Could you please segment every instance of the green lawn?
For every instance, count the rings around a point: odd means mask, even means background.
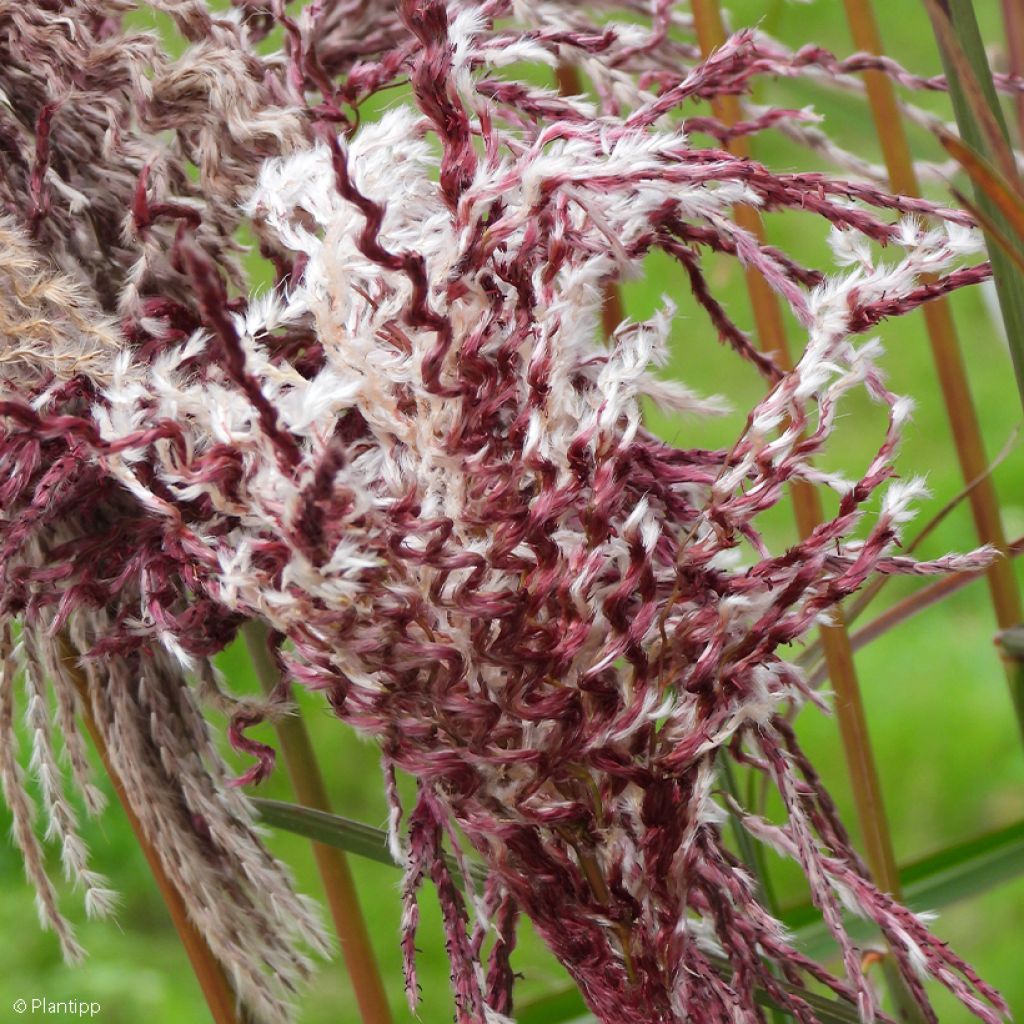
[[[898,857],[908,861],[976,833],[1024,818],[1024,758],[992,640],[994,624],[983,583],[974,585],[866,650],[857,659]],[[9,845],[0,844],[0,914],[3,957],[0,973],[0,1020],[17,1019],[7,1008],[18,998],[99,1000],[104,1024],[177,1024],[208,1019],[201,994],[117,805],[85,828],[98,868],[108,874],[124,900],[115,922],[85,922],[74,894],[66,891],[63,905],[79,925],[91,958],[77,970],[62,966],[53,937],[40,932],[18,857]],[[679,445],[729,444],[761,385],[752,372],[718,346],[704,318],[693,306],[679,271],[657,258],[644,279],[627,288],[628,309],[638,316],[652,309],[666,293],[680,305],[670,372],[701,391],[728,394],[739,413],[712,424],[651,418],[654,428]],[[919,406],[899,461],[906,474],[927,474],[934,497],[921,511],[923,519],[959,490],[959,475],[920,316],[881,326],[893,389],[913,395]],[[1024,972],[1019,964],[1024,935],[1024,878],[946,910],[935,928],[1005,993],[1017,1013],[1024,1009]],[[1008,356],[980,289],[956,296],[955,310],[988,449],[994,455],[1022,418]],[[375,749],[331,718],[318,701],[303,701],[337,810],[378,826],[385,820]],[[398,1022],[414,1020],[404,1005],[398,945],[398,873],[375,863],[355,862],[355,872]],[[733,0],[737,26],[763,17],[766,28],[793,45],[816,41],[844,54],[850,50],[840,5],[832,0],[807,5],[766,0]],[[797,82],[769,83],[771,99],[798,106],[813,102],[835,137],[864,156],[877,153],[866,108],[857,101]],[[915,71],[937,72],[939,63],[920,3],[892,0],[879,11],[889,50]],[[448,974],[433,895],[423,895],[420,1020],[431,1022],[451,1019]],[[798,719],[801,738],[831,787],[848,823],[855,822],[834,721],[812,710]],[[309,1024],[358,1020],[342,965],[325,963],[314,987],[303,997],[301,1020]],[[523,1002],[564,985],[564,975],[526,928],[513,963],[523,976],[520,993]],[[878,438],[879,416],[853,401],[836,449],[836,460],[855,467]],[[1017,449],[995,473],[1009,535],[1024,534],[1024,453]],[[823,253],[824,231],[812,218],[769,217],[770,240],[810,259]],[[303,890],[320,893],[307,844],[289,835],[273,835],[269,843],[292,866]],[[969,548],[973,542],[969,513],[961,507],[932,535],[924,554]],[[742,324],[750,321],[738,269],[718,261],[711,276]],[[761,143],[756,155],[773,166],[796,170],[808,166],[806,155],[781,142]],[[773,859],[774,878],[785,901],[802,899],[799,872]],[[255,689],[244,655],[232,649],[221,660],[236,689]],[[997,2],[982,0],[977,6],[988,39],[999,39]],[[942,1021],[964,1021],[966,1013],[939,995],[936,1001]],[[288,785],[279,773],[260,794],[288,800]],[[922,152],[939,156],[930,140],[914,136]],[[909,584],[894,583],[883,602],[908,591]],[[942,98],[924,97],[921,104],[943,110]],[[0,830],[8,832],[9,816],[0,808]],[[775,524],[782,539],[790,528],[781,519]]]

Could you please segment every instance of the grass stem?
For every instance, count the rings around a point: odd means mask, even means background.
[[[62,657],[68,677],[72,680],[79,694],[81,714],[95,747],[167,908],[172,921],[191,964],[210,1011],[214,1024],[244,1024],[245,1019],[240,1013],[238,1002],[221,964],[191,921],[179,891],[167,875],[157,852],[146,836],[141,823],[131,807],[120,779],[111,764],[105,742],[93,718],[86,677],[79,666],[77,657],[68,641],[62,638]]]
[[[1016,193],[1018,199],[1024,198],[1024,190],[1011,147],[1005,119],[996,94],[991,71],[971,0],[926,0],[949,84],[949,90],[962,143],[984,161],[993,163],[1002,176],[1002,182]],[[1022,403],[1024,399],[1024,274],[997,240],[988,235],[987,240],[994,281]],[[1003,651],[1012,700],[1020,731],[1024,736],[1024,676],[1017,661],[1006,657]],[[1004,221],[1000,208],[989,187],[975,179],[974,188],[978,208],[987,220],[1002,225]],[[1016,621],[1000,622],[1004,632],[1020,624],[1019,612]]]
[[[1012,74],[1019,76],[1024,72],[1024,0],[1002,0],[1003,19],[1005,31],[1009,69]],[[1014,102],[1017,124],[1017,135],[1018,145],[1024,144],[1024,93],[1017,92]]]
[[[1020,191],[1021,184],[1013,154],[1008,142],[1006,123],[996,95],[987,56],[970,0],[926,0],[937,38],[960,136],[966,146],[995,165],[1007,183]],[[995,285],[1021,397],[1024,404],[1024,274],[1015,266],[1011,257],[993,240],[989,239],[989,252]],[[983,213],[999,225],[1003,220],[997,205],[984,189],[975,184],[976,201]]]
[[[990,473],[975,407],[970,393],[966,369],[949,302],[942,297],[923,306],[923,313],[954,442],[964,480],[973,483],[968,494],[977,534],[982,543],[991,545],[1006,555],[1007,547],[996,490]],[[891,79],[881,71],[866,71],[864,78],[877,133],[893,191],[909,196],[919,196],[921,192],[901,114]],[[987,573],[988,585],[997,623],[1003,631],[1018,624],[1022,615],[1020,596],[1011,561],[1004,557],[992,563]],[[844,0],[847,19],[855,46],[860,50],[884,57],[884,50],[871,0]],[[1015,677],[1011,671],[1011,688]]]
[[[899,898],[900,883],[878,773],[873,754],[850,643],[840,612],[831,626],[821,626],[821,637],[826,663],[835,692],[835,709],[864,844],[866,860],[878,886]],[[748,267],[746,277],[760,348],[773,356],[781,368],[788,371],[794,364],[788,347],[779,299],[758,271]],[[726,41],[725,28],[718,0],[691,0],[699,47],[706,58]],[[812,486],[801,482],[791,488],[799,534],[806,537],[823,518],[819,496]],[[900,1021],[919,1023],[924,1018],[889,956],[885,959],[886,977]],[[728,126],[741,120],[742,112],[739,97],[725,94],[712,102],[715,115]],[[762,242],[765,237],[759,212],[746,204],[735,211],[736,222]],[[751,155],[747,138],[734,139],[728,147],[735,156],[745,157]]]
[[[380,970],[374,954],[349,863],[344,852],[335,847],[313,841],[311,845],[347,969],[364,1024],[390,1024],[392,1018]],[[277,731],[286,767],[299,805],[330,813],[331,806],[307,728],[298,713],[278,721]],[[268,643],[268,632],[261,622],[249,621],[242,631],[256,674],[265,693],[275,690],[281,679]]]

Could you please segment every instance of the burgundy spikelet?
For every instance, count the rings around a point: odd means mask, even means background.
[[[409,996],[415,998],[416,889],[429,877],[440,896],[459,1022],[502,1021],[511,1014],[516,917],[527,915],[604,1024],[763,1021],[758,989],[804,1024],[817,1020],[804,986],[817,981],[876,1020],[877,1001],[842,922],[845,909],[874,921],[931,1022],[921,979],[936,978],[984,1022],[1002,1021],[1005,1003],[914,916],[872,885],[784,712],[815,695],[785,652],[874,574],[976,570],[990,551],[920,563],[894,553],[920,482],[892,481],[894,455],[911,403],[887,390],[872,327],[989,274],[968,215],[886,192],[875,168],[831,143],[807,111],[753,108],[732,128],[694,111],[694,102],[746,92],[760,76],[803,76],[829,87],[857,88],[851,72],[877,68],[910,88],[945,89],[884,59],[788,50],[757,32],[741,32],[701,62],[684,8],[668,2],[574,3],[498,0],[315,1],[287,14],[281,1],[251,0],[220,16],[197,0],[159,0],[189,45],[180,60],[122,24],[129,0],[0,1],[0,200],[0,660],[0,775],[45,919],[78,952],[46,875],[11,742],[14,676],[25,675],[37,768],[50,779],[53,734],[63,734],[75,783],[92,795],[62,643],[81,656],[92,710],[143,824],[246,1002],[264,1019],[287,1017],[286,996],[308,970],[300,942],[319,939],[314,920],[256,837],[244,796],[227,785],[199,709],[207,700],[231,713],[230,740],[255,758],[247,783],[271,770],[273,752],[245,732],[277,707],[238,702],[220,688],[209,662],[248,617],[265,621],[293,680],[324,695],[340,719],[378,741],[385,765],[393,851],[404,865],[404,945]],[[602,296],[659,249],[672,259],[720,338],[764,375],[767,392],[728,451],[670,447],[643,426],[643,398],[681,413],[714,414],[721,406],[660,377],[675,307],[601,337]],[[722,838],[728,810],[753,837],[799,863],[844,958],[841,978],[799,954]],[[722,253],[760,272],[800,323],[804,355],[790,373],[757,352],[702,272],[705,254]],[[889,414],[873,460],[845,477],[816,468],[845,393],[861,388]],[[732,217],[736,204],[804,212],[808,231],[829,234],[835,265],[810,268],[750,235]],[[782,172],[689,141],[695,130],[719,139],[780,130],[838,166],[837,173]],[[838,495],[837,513],[788,550],[769,549],[760,518],[801,479]],[[785,820],[774,825],[724,796],[717,771],[727,756],[761,773],[781,794]],[[71,872],[101,906],[107,892],[87,867],[55,775],[44,797]],[[510,75],[510,65],[579,65],[597,98],[570,97]],[[275,287],[249,299],[237,257],[242,227],[274,269]],[[404,812],[394,782],[399,768],[419,780],[415,804]],[[255,46],[283,25],[283,51],[260,57]],[[488,869],[480,892],[465,859],[472,848]],[[374,121],[360,112],[376,97],[387,110]]]

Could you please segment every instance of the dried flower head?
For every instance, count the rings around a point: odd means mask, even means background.
[[[64,642],[82,659],[88,701],[143,824],[246,1001],[267,1018],[285,1015],[284,996],[308,969],[299,940],[319,941],[314,920],[255,836],[245,798],[227,785],[199,708],[210,697],[232,714],[231,741],[256,756],[245,783],[269,772],[274,754],[244,731],[274,709],[236,703],[216,686],[209,660],[249,617],[268,623],[288,677],[325,695],[339,718],[376,739],[383,751],[394,854],[405,864],[405,949],[409,997],[415,996],[416,889],[428,875],[439,890],[459,1021],[497,1021],[510,1014],[516,915],[525,911],[602,1022],[759,1021],[758,988],[803,1023],[817,1020],[804,986],[820,981],[874,1020],[879,1010],[841,916],[849,908],[879,926],[912,993],[928,1008],[921,979],[935,977],[983,1021],[1000,1021],[1004,1002],[912,914],[873,886],[783,712],[815,695],[784,652],[873,574],[954,572],[986,565],[989,551],[919,563],[894,553],[921,482],[889,480],[910,403],[886,388],[872,326],[989,274],[967,215],[881,189],[876,170],[828,141],[808,112],[755,108],[740,126],[684,116],[691,101],[745,92],[757,74],[808,75],[845,88],[865,65],[932,88],[881,59],[842,61],[814,47],[793,54],[758,33],[741,32],[705,62],[688,42],[689,19],[669,3],[591,4],[491,0],[313,3],[291,16],[277,0],[214,16],[199,0],[160,1],[192,45],[178,61],[122,26],[123,0],[77,0],[62,9],[0,1],[0,83],[18,125],[0,187],[12,219],[2,225],[0,324],[0,612],[20,620],[35,765],[66,866],[99,910],[110,898],[87,866],[61,789],[50,733],[62,732],[77,785],[90,794]],[[657,249],[673,257],[722,339],[764,374],[769,389],[728,451],[673,448],[643,426],[642,399],[688,414],[714,414],[720,406],[660,377],[675,306],[601,336],[603,296]],[[799,863],[844,958],[839,978],[797,951],[721,835],[729,809],[751,835]],[[803,356],[789,373],[758,352],[711,292],[700,265],[704,252],[726,253],[760,272],[804,330]],[[0,775],[46,919],[77,952],[46,875],[10,740],[16,656],[5,625],[0,692]],[[889,414],[875,457],[848,479],[816,468],[845,394],[862,389]],[[832,239],[835,267],[810,269],[741,228],[735,205],[812,213]],[[852,174],[780,173],[689,139],[783,130]],[[770,550],[759,524],[796,480],[835,492],[838,509],[805,539],[780,553]],[[786,818],[775,824],[728,800],[716,783],[725,756],[759,771],[779,790]],[[277,270],[275,287],[247,300],[230,291],[245,281],[233,256],[243,221]],[[597,102],[509,77],[509,65],[577,63],[593,85]],[[358,117],[366,100],[407,80],[410,93],[375,121]],[[394,771],[415,775],[419,792],[403,828]],[[285,27],[285,52],[260,57],[254,47],[276,24]],[[462,847],[484,858],[489,882],[477,893]],[[442,853],[449,844],[463,870],[458,883]]]

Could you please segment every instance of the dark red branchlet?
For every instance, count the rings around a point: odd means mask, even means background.
[[[393,856],[404,865],[402,948],[409,996],[416,1001],[417,890],[427,878],[437,887],[459,1024],[500,1022],[512,1016],[516,920],[526,914],[604,1024],[762,1022],[761,993],[805,1024],[819,1019],[806,993],[813,982],[879,1020],[878,1001],[842,917],[851,908],[875,923],[929,1022],[923,978],[935,978],[988,1024],[1007,1014],[1003,1000],[911,913],[875,888],[786,719],[794,704],[821,703],[787,653],[874,574],[974,570],[993,557],[987,550],[921,564],[897,552],[920,482],[896,480],[894,458],[911,405],[886,387],[873,326],[989,275],[967,213],[886,191],[863,160],[832,143],[806,111],[760,108],[729,129],[693,106],[783,74],[847,89],[851,72],[879,69],[910,89],[945,89],[882,58],[787,50],[759,33],[741,32],[704,62],[673,3],[513,4],[510,0],[311,3],[235,3],[243,17],[220,17],[201,4],[158,0],[190,46],[179,60],[123,24],[121,0],[74,0],[61,7],[0,0],[0,86],[13,116],[0,112],[0,590],[0,778],[42,911],[72,958],[81,952],[59,910],[12,745],[15,676],[25,675],[39,777],[61,779],[53,738],[63,736],[73,781],[96,807],[76,717],[78,659],[92,713],[139,819],[245,1002],[260,1019],[287,1019],[291,992],[310,972],[303,945],[321,943],[315,920],[260,842],[238,786],[272,771],[273,751],[246,730],[286,708],[287,684],[264,703],[232,698],[210,664],[249,617],[266,623],[289,681],[323,694],[335,715],[381,745]],[[682,269],[674,284],[722,340],[763,375],[767,391],[726,451],[667,445],[643,424],[644,400],[683,414],[714,414],[719,406],[658,375],[676,319],[674,305],[602,336],[603,295],[663,252]],[[803,955],[768,910],[722,834],[729,812],[752,837],[798,863],[843,958],[838,976]],[[758,270],[803,329],[803,358],[788,373],[757,351],[704,270],[710,253]],[[888,415],[873,457],[841,476],[818,469],[845,394],[862,388]],[[829,236],[835,260],[811,267],[742,229],[736,205],[802,213],[808,230]],[[835,492],[834,515],[789,549],[773,550],[760,526],[795,480]],[[834,172],[783,172],[718,148],[733,138],[781,131],[834,164]],[[67,868],[96,912],[110,908],[109,890],[87,866],[69,805],[55,780],[42,795]],[[781,820],[767,821],[723,792],[718,771],[728,757],[766,778],[781,797]],[[508,70],[579,62],[596,98],[562,96]],[[201,714],[211,704],[228,717],[228,739],[255,762],[233,788]],[[256,244],[276,287],[254,295],[239,260],[242,236]],[[398,800],[397,770],[418,784],[408,813]],[[281,26],[284,52],[263,57],[255,45]]]

